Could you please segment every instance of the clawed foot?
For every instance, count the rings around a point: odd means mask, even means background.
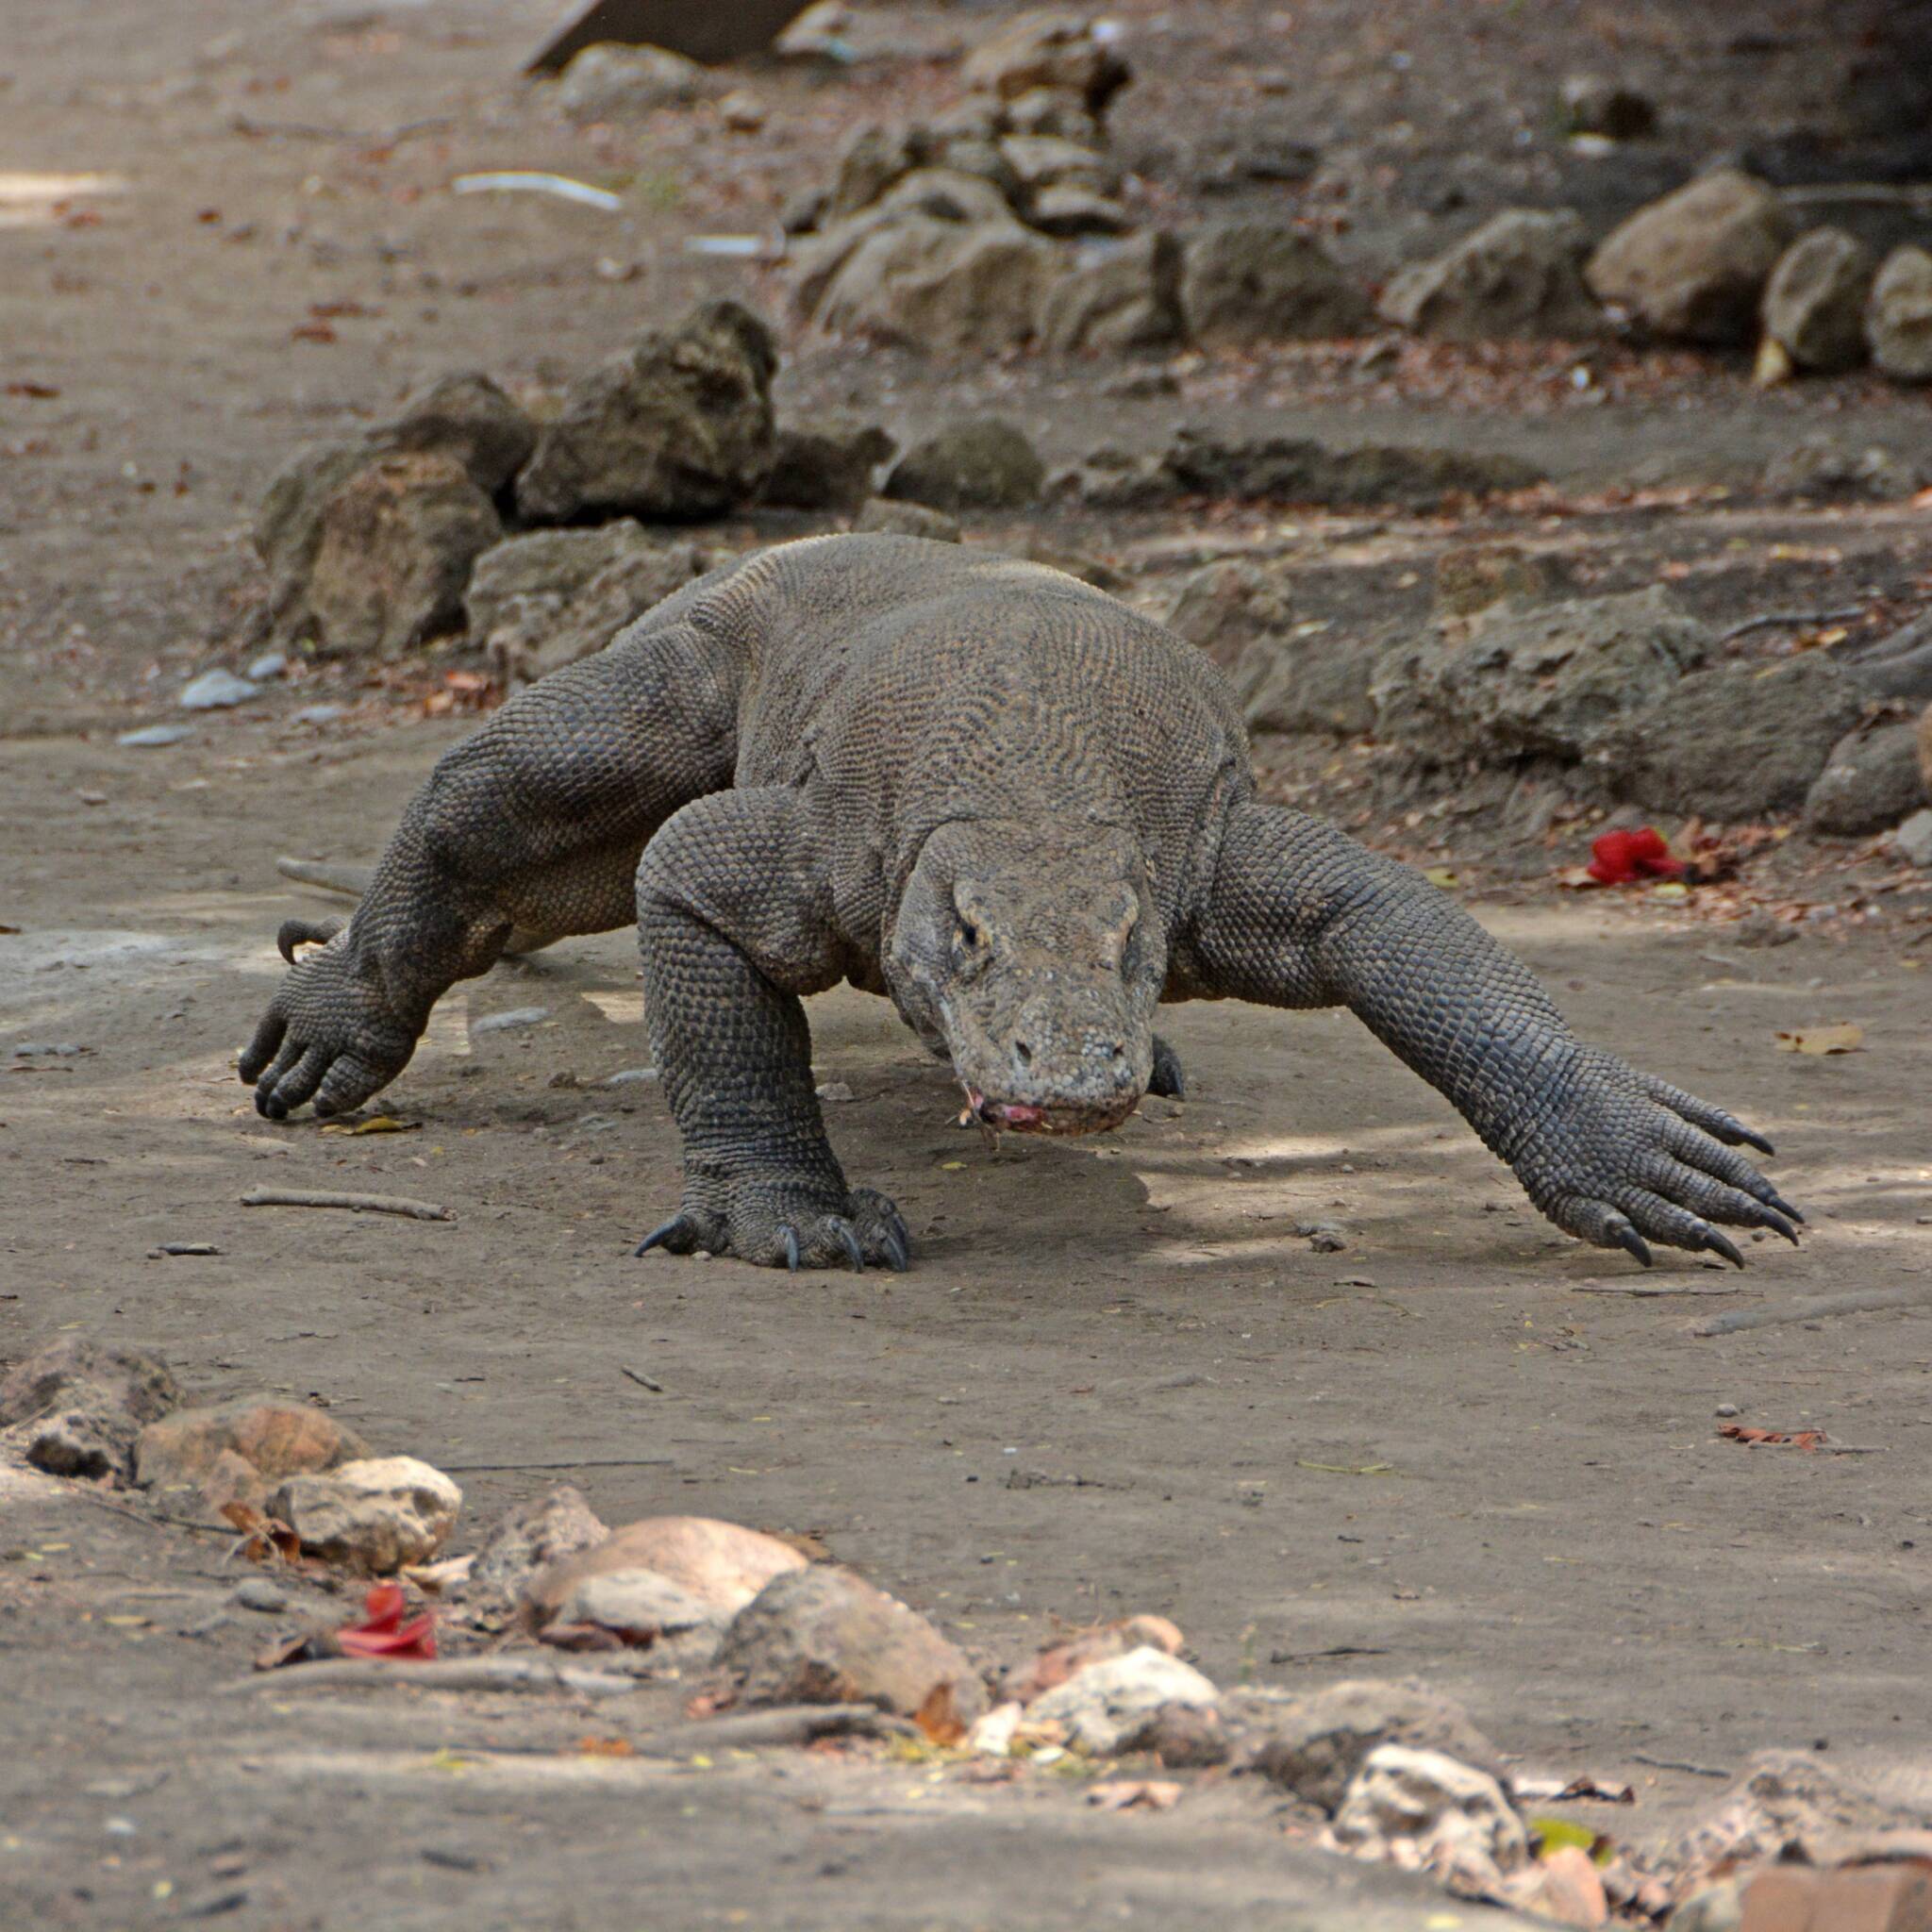
[[[1795,1244],[1802,1216],[1736,1148],[1743,1143],[1770,1155],[1772,1144],[1725,1112],[1605,1053],[1591,1052],[1565,1079],[1560,1098],[1529,1123],[1510,1161],[1537,1206],[1564,1230],[1601,1246],[1623,1248],[1646,1267],[1652,1265],[1651,1242],[1716,1254],[1740,1268],[1744,1257],[1717,1224],[1771,1229]]]
[[[395,1077],[410,1058],[418,1029],[392,1010],[378,976],[365,972],[339,921],[315,926],[291,920],[278,932],[277,945],[291,965],[238,1066],[242,1081],[254,1086],[257,1111],[277,1121],[312,1098],[318,1116],[351,1110]],[[297,946],[319,947],[297,958]]]
[[[1153,1064],[1146,1091],[1151,1095],[1182,1099],[1186,1098],[1186,1083],[1181,1062],[1174,1048],[1166,1040],[1157,1034],[1153,1042]]]
[[[903,1221],[891,1199],[869,1188],[853,1189],[841,1202],[816,1189],[750,1181],[732,1186],[724,1204],[716,1207],[688,1200],[677,1215],[652,1231],[635,1251],[641,1257],[656,1247],[679,1256],[698,1251],[730,1255],[755,1264],[791,1269],[847,1266],[860,1273],[869,1261],[903,1273],[909,1265],[909,1240]]]

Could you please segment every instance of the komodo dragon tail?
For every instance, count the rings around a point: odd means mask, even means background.
[[[375,865],[322,860],[310,861],[282,855],[276,858],[276,869],[282,875],[326,892],[358,901],[368,891],[375,871]],[[538,951],[554,942],[551,938],[521,929],[513,929],[503,950],[506,955],[520,955]]]

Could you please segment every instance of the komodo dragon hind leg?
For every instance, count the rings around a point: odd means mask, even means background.
[[[1536,978],[1453,902],[1410,870],[1371,853],[1310,815],[1247,801],[1232,811],[1208,903],[1191,937],[1194,974],[1206,991],[1283,1007],[1344,1006],[1459,1109],[1486,1144],[1512,1168],[1537,1208],[1563,1230],[1600,1245],[1621,1247],[1648,1266],[1650,1241],[1715,1253],[1741,1267],[1740,1252],[1716,1224],[1769,1228],[1794,1241],[1798,1213],[1736,1148],[1773,1149],[1731,1115],[1574,1037]]]
[[[359,901],[367,893],[375,873],[375,865],[351,862],[313,861],[284,856],[275,858],[276,870],[285,876],[329,893]],[[519,956],[539,951],[557,942],[559,935],[541,933],[514,925],[501,949],[504,956]],[[322,930],[323,922],[317,927],[312,942],[325,942],[334,932]],[[292,953],[284,945],[283,954],[292,962]]]

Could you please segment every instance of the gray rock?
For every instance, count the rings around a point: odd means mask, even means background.
[[[548,1564],[600,1544],[610,1532],[574,1486],[561,1485],[510,1508],[489,1529],[460,1590],[466,1607],[501,1614],[521,1604],[530,1580]]]
[[[1416,333],[1459,341],[1519,338],[1583,339],[1602,333],[1605,318],[1583,281],[1580,265],[1587,242],[1581,220],[1569,210],[1551,212],[1518,209],[1497,215],[1441,255],[1403,271],[1391,281],[1377,305],[1382,317]]]
[[[912,350],[993,353],[1030,340],[1044,293],[1058,276],[1063,256],[1059,246],[1008,217],[967,224],[918,216],[893,220],[866,234],[841,261],[815,312],[818,325],[829,333],[859,336]]]
[[[887,534],[921,538],[932,541],[958,542],[963,538],[959,522],[945,513],[915,504],[874,497],[862,506],[852,523],[854,533]]]
[[[1078,10],[1046,8],[1021,14],[995,30],[970,53],[960,72],[966,89],[1009,102],[1041,91],[1073,97],[1086,113],[1099,121],[1117,93],[1131,79],[1131,69],[1091,16]]]
[[[1050,236],[1068,240],[1125,235],[1136,225],[1134,216],[1121,201],[1082,187],[1067,184],[1057,184],[1041,190],[1031,197],[1026,212],[1030,225]]]
[[[1740,1932],[1743,1920],[1743,1884],[1738,1878],[1724,1878],[1702,1889],[1677,1906],[1666,1922],[1665,1932]]]
[[[721,1639],[730,1619],[727,1612],[697,1597],[659,1573],[645,1568],[600,1574],[583,1578],[566,1596],[555,1620],[564,1624],[589,1624],[611,1630],[630,1643],[645,1643],[695,1631]]]
[[[1386,1742],[1370,1753],[1341,1801],[1332,1827],[1335,1842],[1359,1856],[1439,1869],[1445,1864],[1459,1876],[1508,1874],[1530,1863],[1527,1831],[1494,1776],[1441,1752]]]
[[[965,1656],[927,1622],[901,1603],[847,1571],[829,1565],[814,1565],[777,1575],[733,1619],[718,1658],[719,1668],[737,1681],[743,1701],[753,1704],[867,1702],[909,1717],[935,1692],[949,1686],[955,1713],[968,1724],[986,1707],[985,1688]]]
[[[305,581],[321,541],[323,513],[334,491],[371,460],[371,451],[363,440],[318,443],[300,448],[274,475],[265,492],[250,533],[254,546],[279,585],[298,585]]]
[[[599,42],[583,48],[569,63],[552,86],[552,100],[561,113],[577,122],[613,121],[641,116],[661,107],[687,103],[721,89],[700,63],[662,47]]]
[[[1615,795],[1654,810],[1694,812],[1718,821],[1740,822],[1800,807],[1839,741],[1858,723],[1864,704],[1857,684],[1819,652],[1770,663],[1739,661],[1687,675],[1661,700],[1599,738],[1591,755]]]
[[[1910,862],[1922,868],[1932,868],[1932,809],[1922,809],[1914,813],[1900,825],[1894,835],[1893,845],[1896,852]]]
[[[1318,503],[1339,508],[1397,507],[1428,511],[1457,494],[1480,495],[1529,487],[1544,479],[1542,471],[1514,457],[1450,449],[1377,445],[1334,452],[1313,440],[1272,438],[1230,443],[1184,427],[1160,458],[1175,489],[1185,492],[1243,499]]]
[[[1627,84],[1604,75],[1590,74],[1569,75],[1559,89],[1559,103],[1568,131],[1574,134],[1596,135],[1614,141],[1637,140],[1656,131],[1657,109],[1649,98]]]
[[[453,1530],[461,1504],[461,1490],[449,1476],[415,1457],[398,1456],[347,1461],[327,1474],[303,1474],[286,1479],[270,1493],[266,1510],[294,1531],[305,1550],[327,1562],[361,1573],[382,1574],[435,1557]]]
[[[1221,1695],[1212,1682],[1191,1665],[1153,1644],[1143,1644],[1122,1655],[1090,1664],[1034,1700],[1027,1707],[1027,1722],[1063,1724],[1073,1743],[1091,1756],[1113,1756],[1126,1748],[1163,1709],[1177,1706],[1204,1710],[1215,1707]]]
[[[340,705],[325,703],[301,708],[291,714],[291,721],[298,724],[318,725],[329,723],[343,715],[345,708]]]
[[[1300,1697],[1247,1696],[1236,1699],[1234,1710],[1258,1740],[1248,1748],[1245,1766],[1332,1814],[1371,1753],[1389,1743],[1441,1752],[1491,1774],[1500,1774],[1500,1756],[1458,1702],[1413,1680],[1349,1679]]]
[[[1873,285],[1865,324],[1874,364],[1881,373],[1897,380],[1916,382],[1932,381],[1932,250],[1904,245],[1886,257]]]
[[[1524,608],[1506,601],[1466,623],[1447,623],[1409,648],[1392,652],[1378,665],[1372,692],[1380,735],[1406,741],[1429,758],[1508,761],[1530,755],[1577,760],[1623,721],[1669,700],[1712,648],[1705,625],[1678,608],[1660,586],[1642,592]]]
[[[1047,135],[1010,135],[1000,140],[999,149],[1021,191],[1022,203],[1041,191],[1055,187],[1075,187],[1103,196],[1118,192],[1122,178],[1120,168],[1098,149],[1084,142]]]
[[[1844,669],[1871,696],[1919,704],[1932,703],[1932,611],[1927,612],[1874,643],[1840,660]]]
[[[1274,641],[1286,632],[1292,620],[1290,588],[1286,575],[1241,558],[1222,558],[1194,570],[1179,584],[1160,614],[1161,623],[1202,651],[1224,670],[1233,668],[1250,647],[1261,640]]]
[[[1434,570],[1436,612],[1439,618],[1465,618],[1507,599],[1524,605],[1548,601],[1574,591],[1574,575],[1556,557],[1533,554],[1514,544],[1493,542],[1456,544],[1439,555]]]
[[[985,415],[957,423],[916,444],[896,463],[883,490],[886,497],[946,510],[1023,508],[1038,499],[1045,478],[1045,466],[1023,430],[1001,418]]]
[[[1871,254],[1857,238],[1839,228],[1818,227],[1800,238],[1779,258],[1765,291],[1762,312],[1764,333],[1782,346],[1798,369],[1835,374],[1858,365],[1866,357],[1865,310],[1876,270]]]
[[[608,1088],[617,1088],[637,1085],[660,1083],[661,1078],[660,1070],[655,1067],[622,1070],[608,1075],[601,1084]]]
[[[1170,346],[1182,339],[1185,329],[1180,293],[1183,251],[1174,235],[1155,230],[1122,242],[1094,244],[1081,249],[1064,274],[1047,289],[1036,329],[1042,346],[1058,354],[1088,350],[1121,353]]]
[[[1804,437],[1778,451],[1767,464],[1762,481],[1767,493],[1822,502],[1891,501],[1913,494],[1920,486],[1921,468],[1884,445],[1851,445],[1828,431]]]
[[[506,690],[514,691],[571,662],[606,648],[626,625],[707,569],[706,554],[687,540],[669,541],[631,520],[622,520],[591,528],[541,531],[508,539],[477,558],[464,599],[470,638],[484,653]]]
[[[890,187],[924,164],[929,140],[922,130],[869,125],[857,129],[841,148],[816,225],[828,225],[874,206]]]
[[[1928,801],[1919,766],[1917,725],[1907,722],[1884,724],[1868,731],[1855,731],[1833,748],[1825,767],[1812,785],[1805,800],[1805,822],[1811,830],[1829,835],[1857,837],[1893,826]]]
[[[259,694],[258,685],[223,669],[214,669],[198,675],[183,688],[176,701],[182,708],[193,710],[229,708],[244,703]]]
[[[588,514],[695,519],[717,514],[754,495],[771,466],[774,442],[770,386],[778,365],[777,348],[767,325],[734,301],[701,305],[672,330],[649,330],[628,350],[608,359],[570,386],[559,416],[541,431],[535,453],[516,481],[519,508],[532,522],[564,522]]]
[[[1291,226],[1265,222],[1239,221],[1209,227],[1186,245],[1181,300],[1190,335],[1206,344],[1241,344],[1260,341],[1351,336],[1368,327],[1374,314],[1367,300],[1317,242]]]
[[[192,727],[180,724],[157,724],[130,730],[117,735],[116,744],[132,748],[159,748],[181,742],[194,736]]]
[[[165,1363],[142,1351],[69,1334],[27,1355],[0,1378],[0,1423],[31,1465],[58,1475],[123,1481],[131,1477],[140,1430],[177,1407],[181,1393]]]
[[[242,1578],[230,1592],[231,1601],[241,1607],[263,1614],[276,1614],[287,1608],[290,1600],[287,1591],[264,1575]]]
[[[473,1036],[526,1029],[541,1024],[550,1017],[550,1009],[539,1007],[529,1007],[506,1010],[479,1017],[470,1022],[469,1032]]]
[[[483,493],[493,497],[510,481],[535,450],[538,430],[526,412],[489,375],[475,372],[446,375],[408,398],[396,417],[370,433],[371,448],[396,453],[442,455],[458,461]]]
[[[325,655],[399,654],[460,625],[464,592],[475,559],[502,538],[502,524],[490,499],[452,458],[432,453],[379,456],[353,474],[324,505],[319,543],[300,596],[305,613],[296,625]]]
[[[1085,458],[1054,473],[1048,479],[1048,492],[1057,499],[1071,500],[1091,508],[1115,510],[1148,508],[1170,503],[1185,490],[1160,454],[1133,454],[1105,445],[1092,450]]]
[[[762,490],[761,502],[777,507],[809,509],[851,509],[872,496],[877,473],[896,454],[896,441],[880,426],[821,429],[782,427],[777,431],[773,466]]]
[[[1407,625],[1364,639],[1336,625],[1310,622],[1281,635],[1257,638],[1234,665],[1232,677],[1251,732],[1313,733],[1345,737],[1366,734],[1375,725],[1375,708],[1371,693],[1378,662],[1391,646],[1410,634]]]
[[[1762,293],[1790,236],[1790,224],[1774,190],[1738,170],[1721,168],[1640,210],[1612,232],[1593,253],[1584,273],[1588,285],[1601,302],[1620,308],[1660,336],[1702,343],[1724,344],[1747,342],[1754,333]]]
[[[266,682],[280,678],[287,673],[289,659],[285,653],[278,650],[260,654],[249,662],[243,674],[247,678],[258,683]]]

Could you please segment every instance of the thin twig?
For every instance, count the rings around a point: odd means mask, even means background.
[[[1575,1292],[1621,1295],[1647,1298],[1682,1295],[1692,1296],[1726,1295],[1741,1292],[1741,1286],[1734,1284],[1691,1285],[1594,1283],[1580,1283],[1572,1290]]]
[[[457,1218],[447,1207],[413,1199],[361,1192],[256,1187],[240,1197],[242,1205],[302,1207],[394,1214],[423,1221],[452,1222]]]
[[[1874,183],[1847,183],[1808,185],[1779,190],[1779,197],[1788,207],[1800,208],[1835,205],[1898,206],[1932,209],[1932,186]]]
[[[438,1467],[449,1474],[547,1472],[569,1472],[592,1469],[622,1469],[675,1466],[675,1458],[668,1457],[648,1457],[632,1458],[599,1458],[549,1462],[438,1463]]]
[[[1764,1326],[1853,1313],[1932,1305],[1932,1289],[1923,1288],[1873,1290],[1724,1312],[1698,1324],[1691,1333],[1699,1337],[1722,1336]]]
[[[625,1365],[620,1365],[620,1374],[651,1392],[664,1392],[663,1385],[647,1374]]]
[[[1734,1774],[1728,1770],[1699,1765],[1689,1761],[1665,1759],[1641,1753],[1632,1753],[1633,1761],[1657,1769],[1679,1772],[1705,1777],[1727,1779]]]
[[[294,122],[268,122],[239,114],[230,119],[231,131],[247,137],[270,137],[365,143],[375,147],[395,144],[417,134],[446,129],[456,125],[450,116],[439,116],[405,123],[387,129],[362,130]]]
[[[918,1736],[917,1727],[906,1719],[891,1716],[868,1704],[786,1707],[711,1719],[672,1727],[633,1740],[641,1755],[681,1756],[693,1752],[776,1745],[802,1745],[826,1736],[853,1735],[866,1737]]]
[[[1767,613],[1745,620],[1720,634],[1717,642],[1722,645],[1758,629],[1790,626],[1794,627],[1834,622],[1847,622],[1863,617],[1865,613],[1861,607],[1829,611]]]
[[[277,1690],[408,1686],[442,1690],[562,1691],[596,1697],[626,1693],[641,1688],[638,1677],[561,1665],[538,1657],[491,1657],[408,1663],[368,1659],[329,1659],[259,1672],[223,1688],[224,1694],[237,1694],[270,1687]]]

